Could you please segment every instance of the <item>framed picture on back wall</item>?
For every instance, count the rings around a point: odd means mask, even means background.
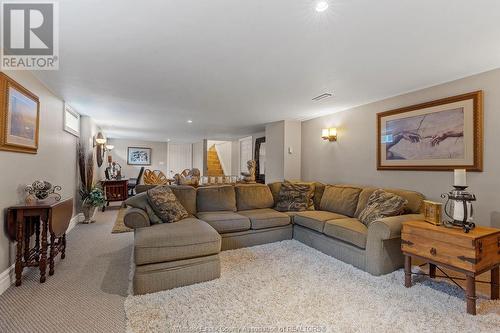
[[[128,155],[127,164],[132,165],[151,165],[151,154],[152,150],[151,148],[137,147],[128,147]]]
[[[441,170],[466,169],[470,171],[482,171],[483,151],[483,95],[482,90],[470,93],[451,97],[380,113],[377,114],[377,170]]]

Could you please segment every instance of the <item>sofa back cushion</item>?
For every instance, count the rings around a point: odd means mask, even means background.
[[[314,182],[315,189],[313,198],[314,206],[316,210],[320,210],[322,196],[326,187],[326,185],[322,183],[318,182]]]
[[[263,184],[241,184],[235,186],[237,211],[246,210],[266,208],[270,208],[274,206],[273,194],[268,186]]]
[[[223,186],[218,186],[202,187],[198,188],[197,193],[197,211],[200,212],[225,211],[236,211],[236,199],[234,187],[230,185]]]
[[[170,188],[182,205],[187,210],[190,215],[194,215],[197,213],[196,206],[196,190],[194,187],[185,185],[186,186],[178,185],[171,185]]]
[[[362,189],[357,187],[340,186],[332,185],[326,185],[320,204],[320,209],[352,217],[354,216],[358,203],[358,199]]]
[[[423,201],[425,199],[424,195],[418,192],[400,189],[383,189],[384,191],[395,194],[407,200],[403,213],[406,214],[416,214],[420,213]],[[373,187],[364,187],[360,194],[356,211],[354,216],[358,217],[361,212],[365,209],[368,203],[369,197],[379,188]]]
[[[269,183],[268,186],[270,188],[273,198],[275,206],[279,200],[279,193],[283,182],[272,182],[274,183]]]

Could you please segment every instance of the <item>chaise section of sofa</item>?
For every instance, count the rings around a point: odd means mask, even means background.
[[[149,205],[145,191],[125,201],[129,207],[124,217],[124,221],[127,226],[134,229],[134,264],[135,268],[133,280],[134,294],[145,294],[211,280],[220,277],[220,266],[219,253],[221,249],[221,237],[215,229],[205,222],[194,217],[196,213],[196,190],[191,187],[178,187],[172,189],[176,196],[190,214],[190,217],[174,223],[166,223],[152,224],[148,212]]]

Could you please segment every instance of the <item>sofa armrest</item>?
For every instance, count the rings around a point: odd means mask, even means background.
[[[418,220],[423,220],[423,214],[405,214],[407,215],[402,215],[382,218],[373,222],[369,225],[368,232],[368,237],[377,239],[382,240],[387,240],[401,237],[402,223],[407,221]]]
[[[127,208],[127,209],[124,216],[124,224],[129,228],[134,229],[139,228],[146,227],[150,226],[150,222],[149,218],[147,214],[144,210],[137,208]]]
[[[423,214],[409,214],[397,216],[382,218],[373,222],[369,226],[366,247],[366,271],[374,275],[381,275],[386,274],[398,269],[403,266],[404,258],[401,249],[401,231],[403,222],[414,220],[423,220]]]

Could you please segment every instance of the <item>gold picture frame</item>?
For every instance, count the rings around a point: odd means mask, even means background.
[[[39,137],[40,104],[37,96],[3,73],[0,73],[0,150],[16,152],[36,154],[38,149]]]
[[[482,171],[483,165],[483,91],[477,91],[469,93],[388,111],[377,114],[377,170],[412,170],[445,171],[457,169],[465,169],[469,171]]]

